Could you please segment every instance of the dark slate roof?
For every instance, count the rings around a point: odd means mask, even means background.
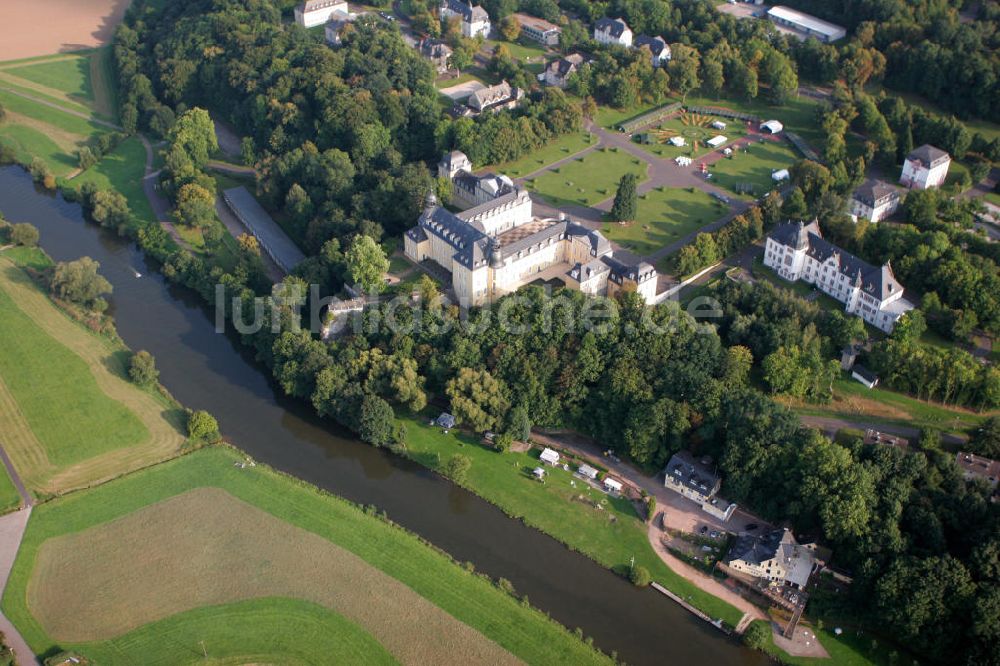
[[[815,221],[808,225],[798,222],[788,222],[777,226],[770,236],[778,243],[798,249],[805,249],[809,256],[821,263],[835,256],[839,271],[850,279],[855,286],[860,286],[865,293],[881,301],[892,295],[903,291],[903,287],[895,278],[889,263],[881,267],[876,267],[847,252],[822,238],[818,225]]]
[[[478,5],[473,6],[471,2],[464,2],[461,0],[447,0],[447,5],[449,10],[462,15],[464,21],[468,22],[489,20],[488,14],[485,9]]]
[[[747,535],[739,536],[734,542],[725,559],[726,562],[740,560],[759,565],[776,557],[784,535],[784,530],[778,529],[759,536]]]
[[[421,41],[419,49],[422,55],[431,58],[438,58],[447,57],[452,54],[452,49],[442,41],[437,39],[428,38]]]
[[[624,279],[628,279],[640,283],[655,276],[655,269],[649,264],[645,262],[640,262],[637,264],[628,264],[609,254],[601,257],[601,260],[608,265],[616,282],[620,282]]]
[[[928,167],[936,166],[941,163],[950,158],[947,152],[928,144],[925,144],[911,151],[907,158],[908,161],[918,161]]]
[[[856,363],[852,368],[852,372],[858,375],[869,383],[873,383],[878,380],[878,376],[864,366]]]
[[[607,32],[616,38],[621,37],[628,28],[627,24],[621,19],[614,19],[605,17],[598,20],[595,25],[595,29],[601,32]]]
[[[716,486],[721,480],[717,473],[693,458],[688,451],[680,451],[672,456],[665,469],[665,475],[677,483],[688,487],[696,492],[706,495],[712,493]]]
[[[598,275],[610,272],[610,267],[600,259],[595,259],[585,264],[577,263],[573,267],[568,273],[570,277],[579,282],[584,282]]]
[[[298,6],[299,9],[304,12],[308,12],[336,6],[342,4],[347,4],[342,0],[307,0]]]
[[[560,58],[549,63],[547,69],[554,72],[557,72],[560,77],[565,77],[574,72],[584,61],[583,55],[573,54],[566,57]]]
[[[899,198],[899,194],[896,189],[882,181],[869,179],[856,189],[852,197],[870,207],[875,207],[876,203],[890,197]]]
[[[660,56],[664,50],[670,50],[665,40],[661,36],[653,37],[645,35],[638,35],[632,44],[637,48],[644,47],[642,46],[648,47],[654,56]]]

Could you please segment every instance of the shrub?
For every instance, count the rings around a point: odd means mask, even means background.
[[[26,223],[15,224],[11,227],[10,236],[11,242],[17,245],[28,247],[33,247],[37,245],[40,236],[37,228],[30,224]]]
[[[651,582],[651,575],[648,569],[641,565],[633,566],[629,574],[629,580],[637,587],[647,587]]]
[[[151,386],[157,382],[159,373],[155,366],[155,361],[152,355],[147,351],[142,350],[133,354],[130,360],[128,373],[131,380],[138,385],[145,387]]]
[[[473,462],[466,455],[456,454],[449,459],[445,466],[444,471],[446,475],[458,483],[462,483],[466,480],[468,472]]]
[[[192,439],[211,442],[219,441],[220,437],[218,424],[216,419],[206,411],[201,410],[190,413],[187,426],[189,435]]]
[[[751,648],[761,650],[767,645],[770,634],[769,625],[764,621],[758,620],[751,623],[743,635],[742,639],[745,645]]]

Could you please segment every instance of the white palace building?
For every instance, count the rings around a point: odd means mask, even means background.
[[[417,262],[431,260],[450,273],[456,298],[464,305],[484,305],[539,278],[559,277],[568,287],[590,295],[613,295],[622,291],[635,291],[649,304],[656,297],[657,271],[647,262],[627,263],[614,258],[611,243],[598,230],[591,230],[560,215],[558,219],[534,217],[532,201],[527,191],[515,186],[508,177],[492,175],[476,176],[471,173],[469,160],[463,153],[455,151],[445,156],[439,166],[439,175],[452,180],[455,206],[472,206],[455,214],[439,205],[433,194],[428,195],[426,205],[417,225],[404,235],[405,255]]]
[[[888,333],[892,331],[897,320],[915,306],[904,298],[904,289],[895,278],[888,262],[882,267],[872,266],[822,238],[816,221],[806,225],[801,222],[788,222],[780,225],[768,236],[765,247],[764,264],[777,272],[780,277],[790,281],[804,280],[844,304],[847,313],[859,316],[866,322]]]

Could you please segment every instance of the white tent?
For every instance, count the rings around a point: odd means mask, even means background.
[[[623,484],[619,481],[611,477],[606,477],[603,482],[606,489],[610,491],[619,492],[623,489]]]
[[[669,142],[673,145],[677,147],[682,147],[686,145],[686,142],[684,138],[680,136],[674,136],[669,139]]]
[[[555,451],[551,449],[546,447],[541,453],[540,458],[542,461],[551,465],[557,465],[561,456]]]
[[[718,130],[724,130],[726,127],[726,123],[722,122],[723,121],[716,120],[711,123],[711,127]]]
[[[727,142],[728,141],[727,137],[721,135],[717,135],[711,139],[706,142],[710,147],[715,148]]]
[[[761,129],[766,132],[772,134],[776,134],[780,133],[783,129],[782,123],[776,120],[768,120],[768,121],[761,123]]]
[[[788,169],[782,169],[772,172],[771,176],[773,181],[778,182],[790,179],[790,174]]]
[[[677,165],[682,166],[689,166],[692,162],[692,158],[685,156],[677,156],[674,161]]]

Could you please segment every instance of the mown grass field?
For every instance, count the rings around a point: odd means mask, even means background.
[[[0,424],[6,450],[27,485],[37,493],[58,493],[95,483],[175,455],[186,440],[182,432],[183,417],[178,406],[157,393],[143,391],[125,379],[128,353],[123,347],[92,334],[61,312],[22,270],[5,257],[0,259],[0,340]],[[26,259],[37,261],[37,255],[25,254]]]
[[[38,506],[29,524],[1,605],[35,651],[42,654],[57,644],[100,658],[101,663],[191,663],[204,661],[201,642],[215,664],[288,662],[282,646],[294,639],[301,643],[290,655],[319,655],[324,648],[343,639],[349,654],[365,654],[375,640],[385,651],[372,651],[378,664],[388,655],[404,663],[511,663],[515,657],[529,663],[611,663],[564,629],[483,578],[461,568],[411,534],[365,514],[360,508],[261,466],[240,468],[242,453],[216,446]],[[304,617],[302,630],[278,639],[296,617]],[[153,645],[155,660],[140,658]],[[107,634],[138,623],[125,633]],[[69,635],[96,639],[75,642]]]
[[[142,183],[145,172],[146,152],[139,138],[130,137],[124,141],[95,165],[72,180],[69,185],[78,189],[88,182],[92,183],[100,189],[114,188],[125,196],[134,215],[142,220],[153,221],[155,216],[143,189]]]
[[[682,238],[725,214],[727,207],[713,199],[703,191],[661,187],[639,196],[637,220],[625,226],[612,222],[606,223],[603,230],[605,236],[630,251],[640,255],[649,255],[664,246]]]
[[[659,158],[672,160],[679,156],[687,156],[696,159],[714,151],[720,152],[728,145],[744,137],[746,133],[743,123],[724,118],[701,114],[694,114],[685,112],[656,125],[640,131],[636,135],[649,135],[653,143],[635,142],[643,150]],[[708,146],[706,142],[716,136],[727,137],[727,142],[715,148]],[[686,146],[678,147],[668,142],[668,138],[678,136],[685,140]],[[711,123],[717,120],[726,122],[727,126],[723,131],[711,127]]]
[[[6,513],[20,506],[21,499],[4,465],[0,465],[0,514]]]
[[[646,164],[630,154],[616,149],[599,148],[553,170],[546,172],[526,182],[529,187],[544,197],[554,206],[569,205],[582,205],[591,206],[614,196],[618,182],[623,175],[630,172],[637,174],[640,183],[646,179]]]
[[[25,164],[30,164],[35,156],[42,159],[56,177],[65,176],[77,168],[78,161],[73,153],[86,142],[83,136],[59,133],[60,143],[56,142],[46,126],[25,116],[16,115],[9,112],[7,120],[0,122],[0,142],[13,148],[17,160]]]
[[[714,618],[719,618],[734,627],[743,615],[738,609],[698,588],[676,574],[657,556],[648,540],[647,527],[627,500],[611,498],[561,469],[549,468],[545,484],[539,483],[530,474],[539,463],[536,453],[497,453],[480,445],[470,437],[455,431],[446,435],[438,428],[427,425],[427,420],[418,417],[403,419],[407,430],[406,444],[410,456],[426,466],[438,470],[455,454],[467,455],[473,462],[465,485],[509,514],[542,531],[609,568],[619,571],[627,571],[632,555],[636,564],[647,567],[655,580],[688,600]]]
[[[687,95],[686,106],[709,106],[720,107],[758,116],[765,120],[775,119],[780,121],[786,129],[798,134],[818,150],[824,138],[821,126],[821,119],[817,116],[822,107],[813,99],[803,96],[792,97],[783,105],[775,106],[767,102],[763,95],[751,101],[724,97],[716,99],[710,97]]]
[[[588,132],[580,132],[563,135],[551,141],[545,146],[517,160],[497,165],[491,166],[490,169],[498,173],[507,175],[513,178],[520,178],[540,170],[560,160],[570,157],[595,143],[595,137]]]
[[[49,100],[66,103],[94,111],[108,120],[116,117],[116,99],[112,76],[111,47],[103,47],[36,58],[0,63],[0,85],[13,86],[20,90],[40,94]]]
[[[799,158],[793,148],[785,142],[766,141],[761,143],[752,143],[735,151],[730,158],[724,158],[712,164],[709,169],[713,176],[713,181],[718,185],[736,193],[739,186],[746,184],[752,185],[754,189],[754,197],[760,197],[780,185],[774,182],[771,175],[774,171],[791,167]]]

